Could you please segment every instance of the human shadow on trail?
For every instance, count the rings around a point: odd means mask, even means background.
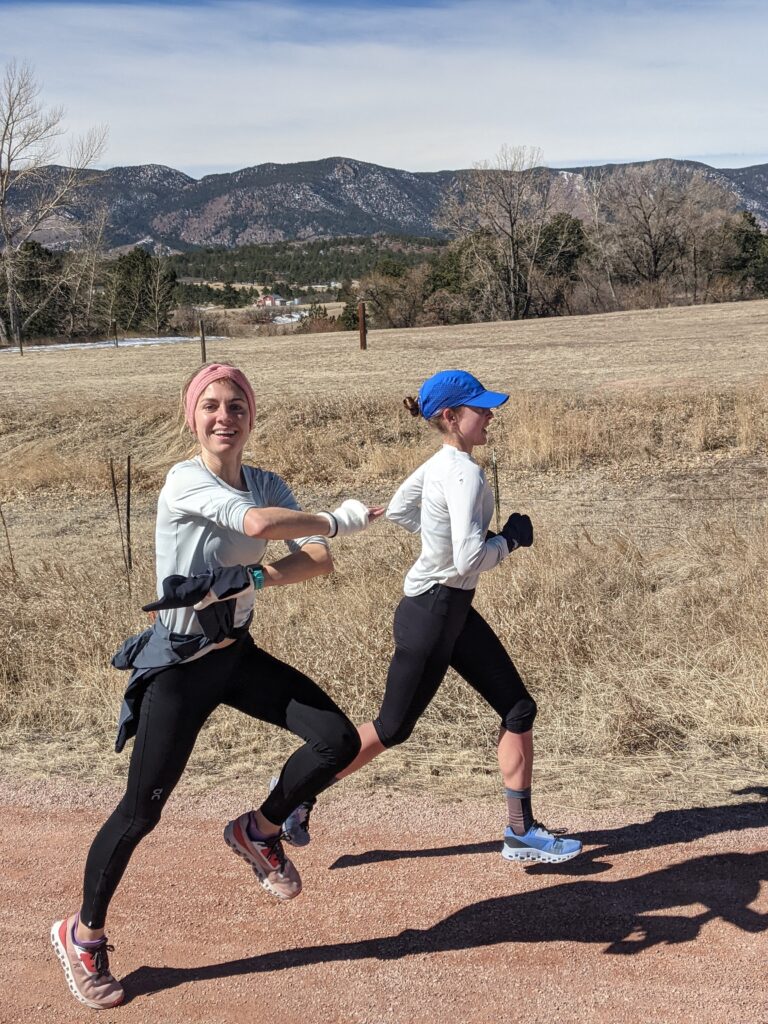
[[[750,909],[768,875],[768,852],[749,854],[738,853],[701,857],[635,878],[613,881],[576,880],[555,884],[550,887],[481,901],[463,908],[432,926],[359,941],[333,943],[274,951],[230,961],[191,968],[141,966],[123,979],[128,1000],[192,982],[279,971],[319,964],[367,959],[392,960],[418,955],[512,943],[578,942],[603,944],[605,954],[628,955],[641,953],[658,945],[694,942],[705,924],[719,919],[754,935],[768,930],[768,914]]]
[[[713,807],[698,807],[660,811],[651,820],[610,829],[594,830],[578,833],[586,849],[580,856],[561,865],[543,865],[529,866],[527,871],[535,873],[578,875],[596,874],[609,866],[597,862],[600,857],[690,842],[705,836],[768,826],[768,786],[753,786],[733,792],[737,795],[758,795],[763,800]],[[501,840],[412,850],[392,849],[372,850],[357,854],[342,855],[330,865],[331,870],[398,860],[473,854],[498,853],[501,849]]]

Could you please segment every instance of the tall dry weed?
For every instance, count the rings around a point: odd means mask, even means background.
[[[756,387],[716,392],[653,392],[588,395],[553,392],[515,392],[494,423],[493,442],[509,471],[568,472],[595,465],[616,467],[665,460],[685,461],[714,451],[758,455],[768,447],[768,393]],[[286,404],[272,398],[261,402],[247,454],[251,461],[282,472],[292,483],[337,493],[351,485],[393,484],[408,473],[439,444],[439,436],[388,399],[352,392],[344,397],[310,398],[299,404]],[[80,405],[60,404],[54,411],[31,422],[21,406],[5,411],[0,458],[0,497],[57,486],[92,493],[103,488],[109,455],[121,460],[131,453],[137,490],[157,490],[170,464],[190,454],[192,440],[180,432],[175,399],[164,408],[127,406],[89,410],[86,426]]]
[[[502,637],[540,706],[537,735],[539,785],[552,792],[617,803],[628,785],[640,797],[679,772],[705,780],[699,788],[691,781],[685,797],[702,796],[720,765],[742,765],[742,778],[754,777],[768,766],[768,643],[762,625],[768,587],[768,526],[744,532],[729,525],[725,531],[693,531],[678,550],[644,551],[616,535],[596,543],[546,530],[532,550],[518,553],[482,582],[476,604]],[[124,677],[108,667],[109,657],[124,636],[145,624],[136,607],[154,587],[147,551],[143,551],[130,597],[117,570],[86,570],[74,583],[68,566],[47,565],[16,578],[5,572],[0,583],[4,629],[0,651],[2,745],[38,745],[38,771],[71,770],[72,749],[96,760],[89,770],[99,776],[121,771],[125,759],[108,756]],[[385,525],[358,539],[343,541],[336,547],[337,572],[329,578],[263,593],[257,602],[254,634],[258,643],[316,678],[357,721],[376,713],[392,648],[390,618],[400,595],[402,568],[414,554],[412,539]],[[370,778],[407,785],[424,780],[474,779],[481,787],[494,786],[496,718],[463,681],[451,673],[409,743],[377,761]],[[192,767],[213,777],[260,775],[278,763],[298,741],[222,707],[215,713],[199,740]]]
[[[765,627],[768,533],[758,482],[768,443],[768,395],[759,385],[667,386],[660,390],[618,387],[517,390],[494,422],[493,443],[499,461],[504,511],[520,479],[537,500],[536,543],[482,579],[476,604],[503,638],[541,707],[537,723],[537,787],[570,800],[613,803],[664,793],[665,801],[721,800],[727,787],[761,778],[768,765],[768,644]],[[4,764],[43,776],[57,771],[97,778],[124,772],[126,757],[109,755],[125,676],[109,668],[109,658],[123,638],[146,624],[138,607],[153,594],[152,505],[168,467],[191,450],[178,428],[175,388],[182,375],[169,353],[143,355],[135,380],[112,389],[94,359],[82,361],[87,375],[73,392],[66,378],[40,378],[24,364],[28,387],[9,392],[0,410],[0,494],[17,557],[14,575],[0,535],[0,743]],[[399,348],[390,359],[370,352],[371,361],[327,390],[262,386],[248,460],[283,474],[309,506],[322,507],[349,493],[372,502],[386,501],[397,484],[438,446],[440,437],[399,408],[401,358],[410,372],[418,357]],[[392,646],[390,620],[419,540],[381,523],[360,537],[333,543],[337,569],[331,577],[260,594],[253,631],[257,642],[315,677],[357,721],[372,717],[378,708]],[[464,682],[450,674],[409,743],[377,760],[355,784],[435,785],[473,793],[498,787],[494,750],[497,722]],[[190,769],[211,780],[236,775],[260,781],[296,745],[295,739],[222,707],[203,730]],[[116,540],[107,465],[113,455],[120,477],[130,452],[135,493],[134,572],[129,596]],[[442,335],[425,332],[423,360],[449,360]],[[737,504],[743,488],[750,490],[749,515]],[[500,352],[491,345],[483,358],[497,367]],[[669,529],[673,497],[681,509]],[[381,388],[382,366],[393,379]],[[28,390],[37,388],[31,415]]]

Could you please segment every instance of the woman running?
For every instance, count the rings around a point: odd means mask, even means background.
[[[509,815],[501,855],[509,861],[563,862],[581,852],[581,842],[553,834],[534,819],[531,804],[533,752],[532,725],[538,708],[497,636],[471,604],[480,574],[495,568],[517,547],[532,545],[533,531],[529,516],[513,512],[498,536],[488,531],[495,502],[482,469],[472,457],[474,448],[485,444],[494,409],[509,400],[507,394],[487,391],[475,377],[465,371],[449,370],[435,374],[422,385],[418,399],[408,398],[403,402],[412,414],[428,420],[442,434],[443,446],[402,484],[386,509],[387,518],[410,532],[421,534],[422,552],[405,577],[404,594],[394,616],[395,653],[390,664],[382,706],[376,719],[359,727],[361,749],[353,761],[336,775],[338,780],[358,770],[387,749],[406,741],[437,691],[450,666],[495,709],[501,720],[497,751]],[[285,840],[301,847],[309,842],[308,821],[312,800],[296,808],[283,825]]]
[[[337,706],[311,679],[256,646],[247,630],[253,614],[254,590],[300,582],[333,570],[326,537],[357,532],[384,513],[349,499],[333,513],[304,514],[286,483],[274,473],[242,465],[242,455],[255,419],[255,397],[245,374],[229,364],[211,364],[200,369],[184,388],[183,407],[186,423],[200,444],[200,454],[171,468],[159,497],[156,530],[158,615],[152,627],[125,643],[114,659],[117,667],[133,667],[121,717],[117,748],[135,734],[125,795],[94,839],[85,866],[83,902],[80,911],[53,924],[51,938],[74,996],[89,1007],[110,1008],[124,1000],[123,988],[110,972],[105,924],[108,907],[136,845],[158,824],[161,812],[183,772],[201,728],[216,707],[223,704],[293,732],[306,742],[290,756],[269,796],[257,810],[247,811],[226,825],[224,840],[251,865],[266,891],[283,900],[298,896],[302,882],[280,843],[280,824],[290,810],[323,790],[356,755],[360,745],[357,730]],[[259,564],[269,540],[287,540],[290,554],[271,564]]]

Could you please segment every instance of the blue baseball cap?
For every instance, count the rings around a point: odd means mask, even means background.
[[[458,370],[445,370],[437,373],[424,382],[420,388],[418,397],[421,414],[426,419],[430,419],[443,408],[454,408],[465,405],[486,409],[495,408],[505,403],[510,398],[508,394],[489,391],[469,372]]]

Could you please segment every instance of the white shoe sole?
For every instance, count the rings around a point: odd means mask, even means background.
[[[505,845],[502,850],[501,855],[505,860],[515,862],[526,862],[530,861],[548,863],[562,863],[570,860],[581,854],[582,848],[571,853],[558,855],[549,853],[531,848],[509,848]]]
[[[70,990],[77,1000],[90,1008],[99,1009],[110,1009],[118,1006],[124,1001],[124,994],[116,1001],[107,1005],[90,1000],[81,994],[76,985],[69,960],[58,934],[63,921],[59,920],[52,925],[50,936],[53,947],[61,963]]]
[[[226,825],[223,836],[226,843],[233,852],[248,863],[264,889],[271,895],[283,901],[293,899],[301,893],[301,886],[294,894],[286,894],[277,889],[265,873],[263,865],[254,858],[247,849],[240,844],[234,836],[234,820]]]

